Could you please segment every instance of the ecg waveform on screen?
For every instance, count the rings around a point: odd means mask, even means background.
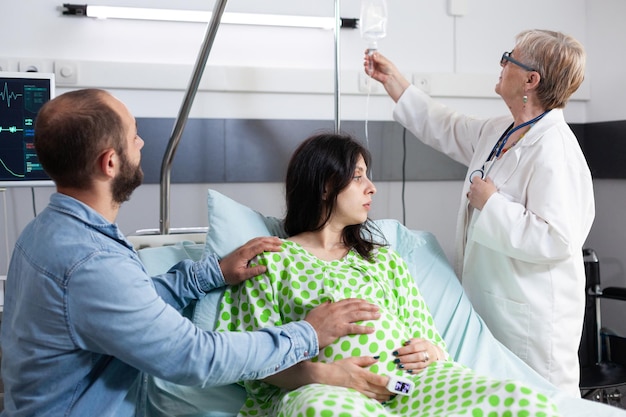
[[[11,106],[11,100],[15,100],[19,97],[23,96],[23,94],[10,91],[7,82],[5,82],[2,91],[0,91],[0,99],[6,102],[7,107],[10,108]]]
[[[0,163],[4,168],[7,172],[9,174],[13,177],[18,178],[24,178],[25,176],[25,174],[20,174],[13,171],[8,167],[2,159],[0,159]]]
[[[15,125],[5,126],[0,125],[0,135],[4,132],[8,132],[10,134],[20,134],[24,137],[30,137],[34,136],[34,128],[33,126],[34,122],[32,118],[26,117],[23,121],[23,126],[19,127]]]
[[[19,128],[16,126],[9,126],[5,128],[5,127],[0,126],[0,133],[5,132],[14,133],[20,133],[24,131],[24,129]]]

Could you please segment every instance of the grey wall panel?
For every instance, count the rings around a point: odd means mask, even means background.
[[[232,119],[226,121],[225,139],[226,159],[225,174],[226,182],[283,182],[288,162],[297,145],[313,133],[320,131],[328,131],[333,129],[333,122],[323,121],[279,120],[244,120]]]
[[[171,183],[242,182],[283,182],[289,157],[300,142],[312,134],[334,130],[334,121],[302,120],[188,119],[173,160],[171,174]],[[372,153],[372,178],[377,181],[398,181],[403,179],[403,168],[406,180],[455,180],[464,178],[466,168],[424,145],[409,134],[403,139],[404,130],[399,124],[389,121],[369,121],[366,128],[364,121],[343,121],[340,126],[341,131],[352,135],[363,142]],[[174,125],[174,119],[160,118],[137,118],[138,130],[145,142],[142,159],[142,165],[145,175],[145,183],[159,183],[162,160]]]
[[[404,128],[398,123],[389,121],[380,121],[368,122],[366,141],[365,122],[361,121],[348,121],[341,124],[341,130],[349,133],[367,143],[373,158],[372,176],[373,180],[394,181],[399,181],[403,179],[403,175],[406,180],[422,180],[426,181],[441,180],[458,180],[464,178],[467,168],[419,141],[409,132],[405,132]]]
[[[188,119],[172,164],[171,183],[274,182],[283,182],[288,161],[293,151],[302,140],[315,133],[334,130],[334,122],[329,120],[254,120],[232,119]],[[422,143],[394,121],[369,121],[366,128],[364,121],[342,121],[340,125],[341,131],[352,135],[363,142],[372,153],[372,178],[376,181],[428,181],[463,180],[467,168]],[[608,172],[604,162],[610,160],[606,152],[613,152],[619,160],[624,153],[623,140],[624,122],[615,122],[607,124],[571,125],[583,146],[583,151],[591,156],[590,165],[594,174],[599,174],[603,177],[624,178],[624,162],[609,164],[614,171]],[[146,183],[159,184],[162,159],[174,125],[174,119],[162,118],[137,118],[139,133],[145,141],[142,160]]]
[[[171,172],[171,182],[178,183],[226,182],[225,174],[226,170],[224,120],[220,119],[189,119],[183,132],[181,139],[174,155]],[[138,133],[144,139],[145,143],[142,153],[142,165],[145,183],[159,183],[162,161],[176,120],[165,118],[137,118]]]

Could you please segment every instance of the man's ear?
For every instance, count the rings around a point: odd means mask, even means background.
[[[102,152],[98,160],[98,166],[100,174],[110,178],[113,178],[116,174],[118,162],[119,161],[118,156],[114,149],[110,148]]]

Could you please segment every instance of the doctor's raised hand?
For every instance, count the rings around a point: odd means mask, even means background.
[[[462,186],[460,205],[457,217],[455,269],[472,304],[497,339],[553,384],[573,395],[580,397],[578,351],[585,305],[585,279],[582,249],[595,215],[593,188],[591,174],[578,142],[565,120],[563,109],[583,81],[585,73],[585,52],[583,46],[571,36],[550,30],[528,30],[517,34],[512,49],[494,57],[493,66],[500,66],[500,75],[495,84],[495,90],[510,113],[491,118],[480,118],[462,114],[438,102],[409,82],[389,59],[377,52],[364,56],[364,71],[383,85],[391,99],[396,102],[392,116],[419,140],[469,168]]]
[[[367,75],[382,83],[389,96],[390,96],[396,103],[402,94],[411,84],[402,74],[394,64],[380,53],[376,52],[371,54],[366,49],[364,61],[364,69]]]

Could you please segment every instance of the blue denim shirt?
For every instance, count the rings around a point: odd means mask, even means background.
[[[142,372],[183,385],[218,385],[265,377],[318,354],[318,341],[314,329],[305,321],[255,332],[241,333],[202,332],[179,312],[192,301],[203,297],[207,291],[225,285],[216,256],[210,256],[198,262],[184,261],[176,265],[166,274],[150,278],[135,252],[118,228],[89,207],[70,197],[55,192],[46,209],[25,228],[15,246],[8,273],[0,342],[2,352],[2,375],[5,387],[5,408],[1,416],[136,416],[142,405],[140,384]]]

